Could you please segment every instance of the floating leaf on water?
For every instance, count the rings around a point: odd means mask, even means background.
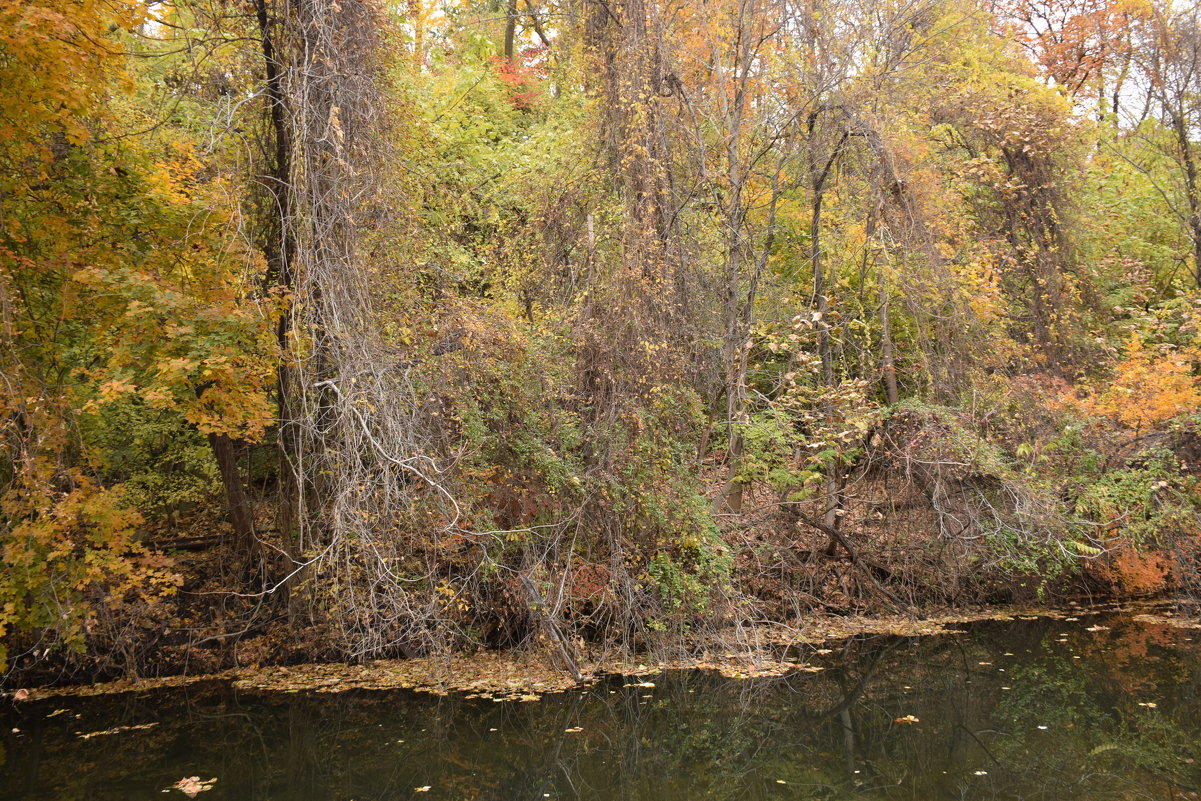
[[[181,779],[169,789],[177,789],[189,798],[193,798],[202,792],[210,790],[217,781],[217,777],[204,781],[200,780],[199,776],[192,776]]]
[[[1140,622],[1171,626],[1179,628],[1192,629],[1201,629],[1201,624],[1194,620],[1180,619],[1165,616],[1150,614],[1141,614],[1133,616],[1133,620]]]
[[[158,725],[157,721],[143,724],[119,726],[105,730],[86,733],[76,732],[78,736],[85,740],[100,736],[111,735],[134,730],[143,730],[152,728]]]

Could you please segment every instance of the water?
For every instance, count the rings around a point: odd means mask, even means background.
[[[1070,622],[1046,619],[969,625],[966,634],[918,638],[864,637],[838,644],[820,673],[741,681],[693,671],[653,676],[654,689],[622,685],[649,678],[609,680],[588,688],[524,703],[388,692],[250,694],[219,685],[84,699],[51,699],[22,705],[6,714],[0,759],[0,799],[53,801],[184,798],[178,790],[163,791],[185,776],[218,779],[200,801],[381,801],[385,799],[680,801],[687,799],[1090,799],[1195,799],[1201,797],[1201,632],[1134,620],[1130,615],[1108,614]],[[147,723],[154,726],[85,738],[78,734]]]

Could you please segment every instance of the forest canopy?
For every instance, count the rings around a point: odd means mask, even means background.
[[[543,643],[570,669],[585,649],[687,649],[696,636],[805,615],[1055,598],[1079,591],[1120,596],[1197,588],[1201,527],[1201,9],[1171,0],[409,0],[0,0],[0,663],[19,670],[51,664],[102,675],[305,659],[352,659]]]

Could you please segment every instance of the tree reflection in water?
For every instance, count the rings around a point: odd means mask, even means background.
[[[219,684],[143,694],[27,703],[7,712],[0,777],[5,799],[150,799],[185,776],[219,779],[203,800],[358,801],[413,798],[415,787],[431,786],[420,798],[492,801],[571,799],[670,801],[689,799],[1175,799],[1196,798],[1201,784],[1201,702],[1198,697],[1201,652],[1191,631],[1108,614],[1075,621],[1041,620],[977,623],[964,634],[911,639],[868,637],[849,640],[824,659],[822,673],[740,681],[691,671],[654,676],[655,688],[628,686],[619,678],[529,703],[386,692],[245,694]],[[158,725],[83,739],[79,734],[150,722]]]

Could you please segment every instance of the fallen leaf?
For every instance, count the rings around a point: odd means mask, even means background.
[[[85,733],[81,732],[75,732],[78,736],[85,740],[100,736],[112,735],[128,731],[149,729],[158,725],[158,722],[150,722],[150,723],[120,726],[115,727],[105,730]]]
[[[190,798],[193,798],[200,793],[211,789],[217,780],[216,778],[212,778],[206,781],[201,781],[199,776],[181,778],[171,789],[177,789]]]

